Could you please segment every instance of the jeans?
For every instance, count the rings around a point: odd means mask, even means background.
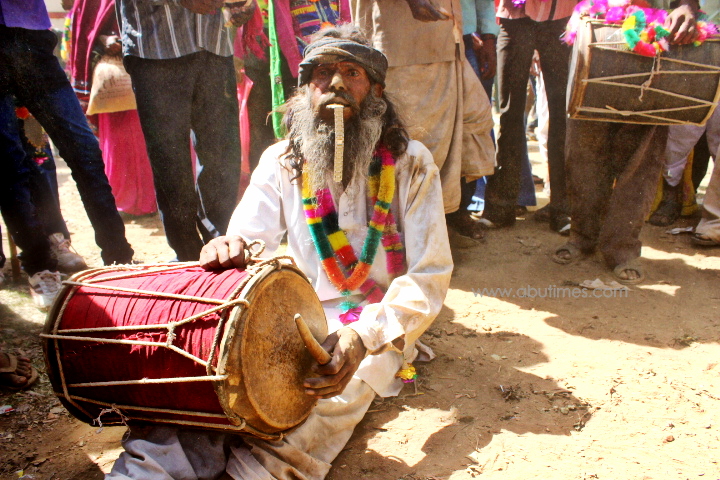
[[[204,243],[197,228],[206,228],[198,224],[199,199],[196,191],[190,149],[191,130],[196,138],[195,149],[202,167],[197,179],[197,184],[207,218],[221,235],[225,234],[229,220],[236,206],[240,174],[239,113],[237,98],[235,72],[232,57],[223,57],[203,51],[173,59],[153,60],[131,56],[125,57],[125,65],[131,77],[136,97],[141,126],[145,137],[155,185],[158,205],[169,245],[176,252],[178,261],[197,261]]]
[[[19,123],[15,113],[14,99],[9,95],[0,95],[0,210],[8,228],[8,232],[22,251],[22,265],[29,276],[43,270],[56,270],[57,262],[51,257],[49,241],[31,198],[31,178],[33,174],[30,163],[26,160],[26,152],[20,139],[19,130]]]
[[[95,231],[95,240],[101,251],[101,255],[105,264],[130,262],[134,253],[125,237],[125,227],[116,207],[112,191],[105,174],[101,151],[67,78],[53,52],[57,39],[51,31],[38,31],[0,26],[0,102],[3,106],[2,119],[4,128],[12,129],[4,133],[13,138],[19,138],[16,121],[10,122],[8,117],[15,114],[13,109],[8,110],[8,102],[12,102],[12,94],[31,112],[52,139],[70,169],[89,219]],[[1,175],[5,178],[12,175],[8,170],[14,166],[9,162],[3,162]],[[17,199],[25,202],[25,197]]]
[[[486,193],[486,206],[484,215],[490,220],[502,224],[514,224],[514,212],[520,186],[520,173],[526,153],[526,135],[524,118],[528,77],[534,50],[538,50],[546,86],[550,119],[548,147],[548,161],[551,191],[550,205],[556,213],[564,213],[568,210],[565,180],[565,160],[564,151],[566,126],[565,113],[565,102],[568,73],[570,48],[559,40],[568,19],[540,22],[526,18],[501,20],[501,30],[498,39],[498,67],[500,102],[500,130],[497,142],[497,171],[488,181]]]

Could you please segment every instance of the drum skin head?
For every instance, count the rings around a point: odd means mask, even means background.
[[[302,382],[312,375],[311,368],[315,363],[300,337],[294,321],[295,314],[301,314],[315,338],[321,343],[327,336],[327,324],[322,306],[311,285],[303,274],[291,267],[276,268],[268,266],[257,273],[243,290],[240,297],[248,301],[250,306],[236,308],[226,326],[218,363],[218,374],[228,374],[227,381],[215,382],[216,392],[228,417],[246,421],[249,426],[267,434],[288,430],[300,424],[309,414],[317,400],[305,393]]]

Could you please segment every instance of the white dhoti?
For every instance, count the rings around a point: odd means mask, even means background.
[[[388,95],[397,105],[402,118],[406,122],[411,138],[419,140],[429,149],[440,172],[445,213],[451,213],[459,209],[461,197],[461,178],[470,181],[493,173],[495,160],[494,146],[489,133],[493,126],[490,103],[480,82],[458,47],[456,61],[451,61],[389,67],[386,82]]]
[[[376,394],[369,385],[355,376],[341,395],[325,400],[320,400],[306,421],[281,441],[273,442],[231,434],[170,426],[132,427],[123,443],[124,450],[105,480],[135,479],[140,480],[207,480],[221,478],[230,478],[237,480],[323,480],[330,469],[332,460],[338,455],[349,439],[355,427],[362,419]]]

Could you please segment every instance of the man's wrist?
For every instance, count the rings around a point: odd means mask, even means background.
[[[492,34],[488,34],[487,33],[483,34],[480,34],[479,36],[481,40],[486,41],[495,41],[496,39],[496,35]]]

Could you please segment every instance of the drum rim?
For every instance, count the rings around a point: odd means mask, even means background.
[[[246,384],[246,377],[243,376],[241,380],[244,398],[248,401],[248,406],[256,413],[256,417],[251,421],[257,425],[248,425],[249,419],[232,410],[227,399],[227,392],[228,380],[213,382],[219,401],[229,420],[238,426],[242,425],[256,436],[275,439],[295,429],[305,421],[312,411],[312,406],[291,426],[280,428],[269,423],[269,419],[264,415],[260,406],[256,405],[253,397],[249,393],[249,389]],[[217,374],[225,374],[225,363],[229,357],[228,350],[234,345],[244,349],[246,338],[238,329],[231,331],[235,325],[242,325],[243,329],[246,325],[243,318],[247,314],[249,309],[244,305],[238,305],[232,309],[225,324],[218,357]],[[251,277],[245,284],[237,297],[238,300],[247,300],[254,295],[254,287],[270,276],[280,271],[291,272],[307,283],[311,290],[315,292],[308,278],[296,265],[277,262],[277,264],[264,265],[256,272],[251,272]],[[314,300],[321,311],[323,310],[320,300],[315,295]],[[323,336],[327,336],[328,332],[326,321],[323,325]],[[265,432],[263,428],[273,431],[271,433]],[[236,340],[238,334],[242,337]]]

